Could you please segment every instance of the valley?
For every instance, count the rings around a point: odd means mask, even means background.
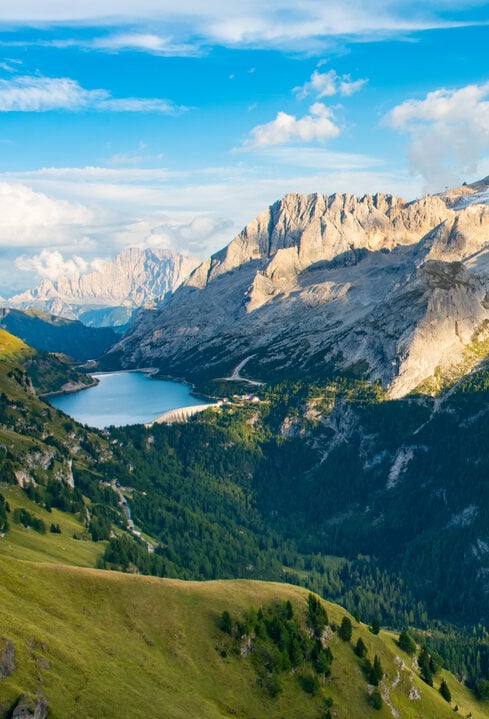
[[[0,560],[2,604],[3,641],[14,645],[17,668],[0,680],[0,715],[8,719],[25,704],[42,717],[92,715],[102,705],[106,716],[127,717],[165,705],[163,716],[287,716],[336,717],[365,716],[424,717],[487,716],[489,677],[488,507],[487,414],[489,375],[483,244],[470,222],[484,226],[485,208],[465,201],[458,217],[461,189],[409,205],[393,198],[330,198],[328,208],[316,197],[285,199],[269,211],[285,229],[269,230],[265,250],[260,217],[223,251],[203,265],[156,310],[144,310],[106,351],[98,330],[37,312],[3,311],[38,344],[49,335],[51,344],[35,349],[4,329],[0,330]],[[273,284],[284,270],[281,258],[298,253],[302,264],[267,302],[274,309],[267,320],[242,297],[268,273]],[[329,621],[314,645],[306,609],[311,592],[322,598]],[[357,227],[359,247],[327,249],[329,223],[340,217],[346,233]],[[333,328],[334,362],[308,342]],[[188,385],[160,380],[160,375],[195,382],[200,395],[220,400],[217,405],[191,395]],[[310,250],[319,206],[326,246]],[[308,304],[295,293],[314,274],[314,303]],[[412,654],[405,656],[396,642],[406,628],[412,639]],[[307,630],[281,615],[288,600]],[[343,322],[355,324],[356,356],[346,348],[353,339]],[[341,638],[345,616],[353,627],[353,639]],[[70,341],[74,358],[57,351],[58,343]],[[224,634],[219,625],[225,612],[235,618]],[[342,276],[345,292],[325,292]],[[383,665],[378,678],[371,682],[374,658]],[[68,390],[95,382],[98,386],[69,395]],[[299,206],[304,228],[288,213]],[[376,345],[375,369],[369,358],[369,341]],[[205,328],[187,322],[201,312]],[[369,655],[355,654],[360,637]],[[442,679],[449,688],[450,700],[440,694]],[[447,240],[445,211],[453,227]],[[158,378],[142,372],[150,365]],[[375,315],[375,326],[361,324]],[[48,636],[54,615],[57,630]]]

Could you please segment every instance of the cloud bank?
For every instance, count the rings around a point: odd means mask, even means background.
[[[489,149],[489,82],[481,84],[473,84],[457,89],[438,89],[427,94],[424,99],[409,99],[394,107],[384,118],[384,125],[409,134],[408,156],[412,170],[419,173],[426,179],[428,189],[439,190],[446,186],[456,185],[475,174],[481,159]]]
[[[198,47],[213,44],[238,47],[255,47],[272,46],[290,49],[306,50],[328,37],[342,37],[377,38],[393,34],[482,23],[484,19],[484,3],[480,0],[465,1],[464,11],[480,8],[480,20],[460,20],[460,4],[445,0],[429,0],[403,3],[399,0],[377,0],[374,11],[369,0],[332,0],[326,4],[323,0],[309,0],[298,8],[296,0],[274,0],[264,3],[260,0],[247,0],[246,4],[217,0],[181,0],[178,4],[167,0],[104,0],[69,3],[64,0],[21,0],[16,3],[7,3],[2,9],[2,24],[12,27],[25,25],[46,27],[64,24],[82,24],[86,26],[119,28],[129,26],[129,32],[113,32],[113,38],[100,38],[99,50],[133,49],[162,54],[193,54]]]
[[[44,248],[41,253],[30,257],[23,255],[16,258],[15,263],[16,268],[21,271],[34,272],[38,277],[54,281],[62,277],[67,277],[78,276],[90,269],[91,264],[79,256],[73,255],[71,259],[65,260],[61,252],[57,250],[51,251]]]

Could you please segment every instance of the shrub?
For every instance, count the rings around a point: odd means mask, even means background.
[[[221,615],[219,621],[219,628],[224,632],[230,635],[232,634],[233,625],[230,613],[226,610],[224,610]]]
[[[299,682],[303,690],[307,693],[311,695],[315,695],[319,689],[319,682],[316,676],[311,674],[307,674],[299,676]]]
[[[379,690],[378,689],[374,689],[374,690],[370,696],[370,703],[374,709],[379,710],[382,708],[383,702],[381,694]]]

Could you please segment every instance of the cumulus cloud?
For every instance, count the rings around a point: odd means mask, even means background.
[[[168,100],[153,98],[113,98],[108,91],[103,89],[87,90],[74,80],[69,78],[56,78],[23,75],[7,79],[0,79],[0,112],[41,112],[55,110],[81,111],[86,110],[118,112],[150,112],[168,114],[174,114],[184,109],[176,106]]]
[[[352,82],[350,74],[338,75],[333,68],[327,72],[321,73],[316,70],[312,73],[310,80],[303,85],[295,88],[293,91],[300,101],[310,95],[314,95],[317,99],[338,94],[345,96],[349,96],[359,91],[365,84],[367,80],[363,78]]]
[[[63,244],[63,235],[67,233],[69,227],[86,225],[93,221],[94,217],[93,212],[85,206],[62,200],[55,200],[42,193],[36,192],[24,185],[12,183],[0,182],[0,242],[18,246],[28,245],[32,246],[45,244],[47,236],[52,244]]]
[[[34,272],[37,276],[55,281],[61,277],[77,276],[86,272],[89,268],[89,263],[80,256],[74,255],[69,259],[65,260],[61,252],[57,250],[51,251],[44,248],[41,253],[30,257],[23,255],[16,258],[15,263],[16,268],[22,271]]]
[[[279,145],[298,140],[305,142],[321,142],[338,136],[340,131],[338,127],[334,122],[333,110],[318,102],[309,107],[309,114],[300,118],[279,111],[274,121],[254,127],[251,131],[249,139],[245,142],[243,148],[249,150],[274,145]]]
[[[429,189],[437,189],[462,182],[466,177],[474,174],[483,155],[489,148],[489,82],[481,84],[472,84],[459,89],[441,89],[428,93],[423,100],[409,99],[393,108],[384,118],[384,123],[391,128],[410,134],[410,141],[408,153],[412,169],[424,177]]]

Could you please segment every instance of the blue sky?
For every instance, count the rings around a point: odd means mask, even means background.
[[[448,0],[402,3],[397,0],[353,1],[294,0],[246,1],[198,0],[80,1],[67,9],[65,0],[19,0],[0,11],[0,294],[5,295],[48,278],[85,270],[126,246],[169,247],[203,257],[220,248],[260,211],[287,192],[392,192],[408,199],[489,174],[489,70],[486,59],[489,34],[489,5],[481,2],[457,3]]]

